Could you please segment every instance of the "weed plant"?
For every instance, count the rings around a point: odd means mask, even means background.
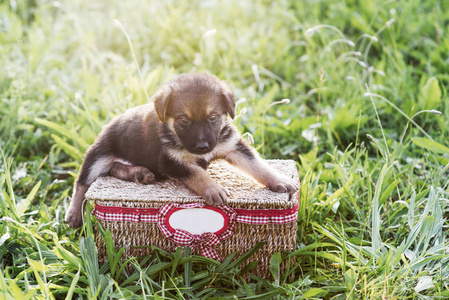
[[[448,130],[449,36],[449,2],[432,0],[364,1],[302,1],[286,0],[264,1],[127,1],[49,0],[0,1],[0,299],[167,299],[228,298],[251,299],[444,299],[449,297],[448,189],[447,180],[449,164]],[[229,82],[238,100],[236,124],[265,158],[296,159],[301,181],[300,205],[298,215],[297,249],[290,253],[274,253],[271,259],[272,279],[249,275],[256,264],[250,257],[262,244],[240,257],[232,255],[222,263],[177,250],[173,254],[154,248],[154,254],[139,260],[122,258],[123,249],[114,249],[110,231],[98,229],[108,243],[108,262],[99,266],[93,237],[96,220],[88,218],[83,229],[73,230],[64,223],[64,217],[84,152],[107,122],[127,109],[145,103],[160,85],[177,74],[187,72],[209,72]],[[297,263],[286,272],[280,273],[280,262],[294,257]]]

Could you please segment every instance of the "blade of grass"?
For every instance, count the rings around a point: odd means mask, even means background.
[[[182,249],[181,247],[177,247],[176,252],[175,250],[174,256],[172,268],[170,275],[171,278],[174,277],[175,273],[176,273],[176,269],[182,256]]]
[[[184,274],[185,286],[189,288],[191,286],[192,268],[192,263],[191,258],[184,263]],[[184,256],[185,258],[189,258],[191,255],[191,249],[190,247],[186,247],[185,249],[184,247]],[[172,278],[173,276],[174,275],[172,271]],[[182,248],[177,248],[180,249]]]
[[[380,250],[381,244],[382,243],[380,231],[380,209],[381,209],[379,200],[381,195],[382,187],[384,183],[384,179],[386,174],[392,167],[385,163],[381,170],[379,178],[378,178],[374,193],[371,210],[372,230],[372,249],[373,253],[372,254],[374,258],[376,252]]]
[[[0,196],[2,200],[2,210],[5,211],[11,211],[12,213],[12,218],[18,221],[20,220],[16,205],[16,202],[13,187],[11,179],[10,169],[10,165],[8,162],[1,146],[0,147],[0,151],[2,156],[4,168],[5,176],[6,183],[8,191],[8,194],[6,194],[0,193]]]
[[[33,188],[28,195],[24,201],[18,205],[18,214],[19,218],[22,217],[25,212],[29,207],[41,184],[41,181],[39,181]]]
[[[32,270],[36,280],[40,288],[41,293],[42,293],[45,298],[46,299],[50,299],[50,293],[49,288],[45,277],[46,269],[45,271],[46,266],[38,262],[28,259],[28,263],[30,266]],[[39,274],[38,268],[43,273],[44,277],[43,279]]]
[[[256,252],[266,244],[266,242],[258,242],[254,247],[239,257],[233,262],[229,264],[229,266],[225,269],[231,269],[235,267],[239,266],[244,262]]]
[[[82,237],[80,240],[80,246],[79,244],[80,253],[86,269],[86,275],[89,281],[89,285],[90,297],[94,297],[98,296],[100,292],[101,282],[99,271],[98,261],[98,257],[94,241],[92,237],[88,236],[89,237]]]
[[[280,252],[277,252],[273,254],[270,260],[270,271],[273,277],[275,286],[279,286],[280,274],[280,265],[282,261],[281,255]]]
[[[67,294],[65,299],[67,300],[71,300],[73,296],[74,291],[79,280],[80,276],[81,268],[76,274],[74,278],[72,280],[72,284],[71,282],[70,288]]]
[[[83,155],[83,153],[76,148],[65,141],[60,137],[54,134],[51,134],[51,136],[55,142],[57,146],[58,146],[66,153],[74,159],[78,161],[82,161]]]

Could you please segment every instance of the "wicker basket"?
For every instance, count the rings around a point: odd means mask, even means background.
[[[264,277],[269,276],[269,262],[272,254],[283,250],[292,251],[296,249],[298,194],[292,195],[272,192],[224,161],[216,161],[207,169],[213,179],[227,189],[230,195],[227,206],[223,214],[228,219],[226,232],[215,232],[219,239],[211,245],[191,244],[195,254],[208,256],[207,250],[212,251],[212,258],[225,258],[236,251],[241,254],[249,250],[259,241],[267,242],[252,258],[260,262],[253,274]],[[145,246],[153,245],[172,252],[179,246],[187,246],[175,238],[174,229],[167,230],[163,222],[172,211],[187,208],[204,206],[202,198],[196,195],[174,180],[168,180],[149,185],[143,185],[122,181],[112,177],[100,177],[91,186],[86,195],[86,199],[95,201],[94,214],[104,229],[109,228],[117,248],[125,247],[125,256],[142,256],[150,253],[150,248]],[[299,181],[295,162],[291,160],[268,160],[269,164],[283,174]],[[105,244],[103,239],[98,233],[96,241],[100,261],[105,261],[107,257]]]

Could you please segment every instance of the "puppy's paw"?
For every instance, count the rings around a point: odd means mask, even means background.
[[[212,206],[219,206],[224,205],[227,203],[227,199],[229,195],[229,194],[226,189],[225,189],[219,185],[215,185],[217,186],[213,186],[206,189],[202,196],[205,200],[206,204]]]
[[[133,173],[134,171],[134,182],[142,184],[150,184],[155,182],[155,177],[153,173],[146,168],[144,167],[136,166],[138,167],[134,167]]]
[[[280,193],[288,193],[290,194],[296,192],[299,188],[299,184],[293,180],[289,178],[285,177],[281,177],[271,182],[266,186],[272,191]]]
[[[68,225],[73,228],[77,228],[82,226],[83,222],[82,215],[82,211],[80,210],[74,209],[71,207],[69,207],[69,209],[66,214],[65,220]]]

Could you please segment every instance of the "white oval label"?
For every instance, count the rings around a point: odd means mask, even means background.
[[[200,235],[207,232],[216,233],[222,231],[227,224],[225,219],[225,215],[217,211],[211,209],[201,208],[188,208],[184,209],[177,210],[170,215],[168,219],[168,224],[174,229],[181,229],[195,235]]]

